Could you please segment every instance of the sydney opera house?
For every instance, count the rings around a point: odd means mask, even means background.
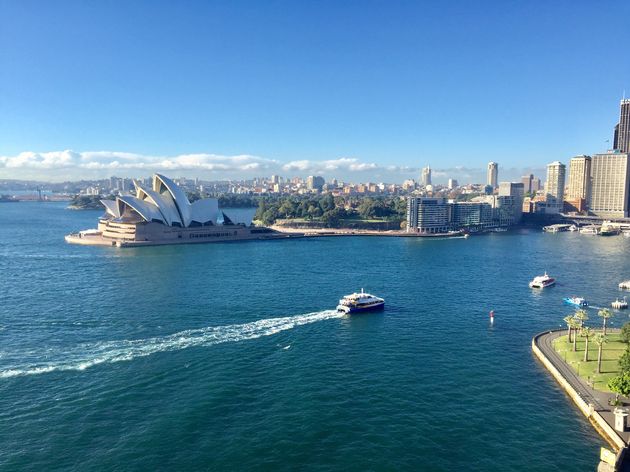
[[[155,174],[152,179],[152,189],[146,188],[135,181],[136,195],[120,195],[114,200],[101,200],[106,212],[99,220],[97,229],[89,229],[65,236],[67,242],[77,244],[115,246],[119,247],[167,244],[198,243],[255,239],[272,239],[289,237],[288,235],[263,227],[248,226],[248,222],[239,220],[235,214],[219,210],[218,201],[212,198],[203,199],[190,203],[184,191],[172,180],[160,174]]]

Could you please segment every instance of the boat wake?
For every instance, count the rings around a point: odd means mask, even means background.
[[[300,326],[334,318],[340,318],[346,315],[333,310],[316,312],[286,317],[264,319],[244,324],[238,324],[187,330],[169,335],[144,339],[111,341],[82,344],[68,350],[53,353],[48,350],[40,356],[46,361],[34,361],[25,365],[6,366],[0,370],[0,378],[9,378],[21,376],[34,375],[58,371],[81,371],[99,364],[121,362],[162,352],[177,351],[191,347],[208,346],[231,342],[236,342],[268,336]]]

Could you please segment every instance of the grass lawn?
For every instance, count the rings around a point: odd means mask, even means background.
[[[596,374],[597,366],[598,346],[591,337],[588,344],[588,362],[584,362],[585,339],[579,336],[577,337],[576,352],[572,351],[573,347],[573,343],[568,343],[568,336],[564,335],[554,340],[553,347],[560,355],[579,375],[583,379],[592,384],[595,389],[604,392],[610,392],[607,386],[608,380],[618,374],[618,359],[622,355],[626,348],[626,344],[619,341],[619,333],[607,333],[608,342],[603,345],[602,356],[601,374]]]

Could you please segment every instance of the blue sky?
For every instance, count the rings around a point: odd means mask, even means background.
[[[145,175],[153,170],[212,178],[264,175],[305,175],[315,172],[347,179],[396,181],[417,176],[417,168],[430,163],[440,178],[455,177],[476,180],[489,160],[499,161],[504,178],[515,178],[528,168],[539,170],[549,162],[606,150],[618,115],[619,100],[625,88],[630,93],[630,49],[626,36],[630,2],[541,1],[431,2],[409,1],[314,2],[264,1],[249,2],[139,1],[0,1],[0,178],[69,178],[115,175]]]

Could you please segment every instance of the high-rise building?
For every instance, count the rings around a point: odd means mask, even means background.
[[[489,162],[488,164],[487,173],[487,185],[492,187],[492,189],[497,188],[498,182],[498,163],[493,162]]]
[[[432,185],[431,174],[431,170],[430,166],[427,166],[422,169],[421,180],[423,186],[425,187],[429,185]]]
[[[535,193],[541,189],[541,183],[540,178],[533,177],[535,178],[532,179],[531,188],[531,192],[534,193]]]
[[[508,224],[512,224],[520,222],[522,216],[522,212],[524,195],[524,184],[520,182],[519,183],[511,182],[501,182],[499,186],[498,199],[497,207],[502,208],[503,213],[502,218],[510,220]]]
[[[526,176],[522,176],[521,181],[523,184],[524,189],[524,193],[531,193],[532,191],[532,182],[534,178],[533,174],[530,174]]]
[[[458,187],[458,181],[455,179],[451,179],[448,179],[448,189],[451,190],[456,189],[454,188]]]
[[[280,179],[279,176],[275,175],[272,175],[270,181],[271,184],[278,184],[280,183]]]
[[[569,166],[569,176],[567,190],[565,198],[568,200],[588,200],[590,195],[591,156],[582,155],[571,158]]]
[[[620,117],[619,122],[615,128],[613,147],[613,149],[618,150],[623,153],[630,153],[630,99],[624,99],[621,100],[620,107]]]
[[[547,180],[545,185],[545,189],[548,213],[560,213],[562,210],[564,199],[564,192],[565,180],[566,166],[558,161],[556,161],[547,165]]]
[[[307,188],[310,190],[314,190],[321,191],[325,182],[324,178],[320,176],[308,176],[307,181]]]
[[[630,194],[629,190],[630,178],[629,154],[617,150],[602,154],[595,154],[591,160],[591,189],[589,205],[590,212],[596,216],[607,218],[623,218],[629,216],[629,202]]]

